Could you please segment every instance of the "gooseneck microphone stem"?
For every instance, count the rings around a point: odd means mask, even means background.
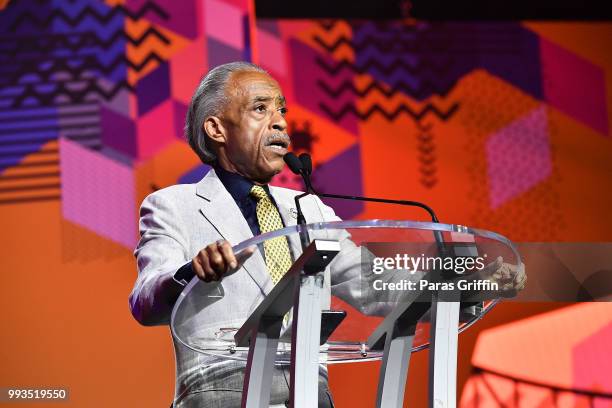
[[[306,170],[304,165],[299,172],[306,186],[307,191],[320,197],[340,199],[353,200],[384,203],[401,205],[418,207],[427,211],[431,218],[432,222],[439,223],[439,221],[435,213],[432,208],[425,204],[420,202],[407,200],[398,200],[382,198],[368,197],[348,195],[330,194],[317,191],[312,184],[310,178],[310,171]],[[303,154],[300,158],[307,156]]]
[[[314,194],[320,197],[339,199],[375,202],[400,205],[411,206],[421,208],[428,212],[433,223],[440,223],[433,209],[425,204],[420,202],[407,200],[398,200],[379,198],[332,194],[320,193],[310,186],[310,188]],[[435,239],[438,250],[441,256],[446,256],[446,249],[441,231],[433,230],[434,239]],[[309,179],[307,184],[311,184]]]
[[[287,153],[283,158],[293,173],[298,174],[302,177],[306,188],[306,192],[295,197],[296,208],[298,213],[298,224],[304,225],[306,224],[299,201],[302,198],[310,194],[325,198],[372,202],[378,202],[382,203],[417,207],[427,211],[433,223],[439,223],[439,219],[431,207],[423,203],[409,200],[399,200],[371,197],[322,193],[316,190],[312,184],[310,176],[312,172],[312,162],[309,154],[303,154],[298,158],[294,153]],[[434,230],[433,233],[440,255],[445,256],[446,249],[441,231]],[[308,233],[305,228],[300,235],[303,249],[310,243]]]
[[[310,178],[312,171],[312,162],[309,154],[301,154],[299,158],[292,153],[289,153],[284,156],[285,161],[293,172],[301,176],[305,184],[307,192],[295,197],[296,203],[296,207],[298,207],[298,220],[301,213],[298,200],[309,194],[313,194],[320,197],[338,199],[372,202],[378,202],[382,203],[417,207],[427,211],[433,223],[439,223],[439,219],[431,207],[423,203],[409,200],[398,200],[382,198],[322,193],[316,190],[313,186]],[[441,231],[434,230],[433,233],[438,249],[441,255],[446,255],[446,250]]]
[[[306,221],[301,208],[300,201],[303,197],[311,194],[311,189],[307,189],[307,191],[294,197],[297,213],[297,224],[301,226],[300,233],[300,240],[303,251],[307,248],[310,243],[310,238],[307,230],[305,226],[306,225]],[[298,174],[302,174],[304,171],[301,161],[293,153],[285,154],[283,158],[286,163],[293,173]]]
[[[431,218],[433,223],[439,223],[437,216],[431,208],[425,204],[420,202],[405,200],[397,200],[380,198],[366,197],[333,194],[321,193],[315,190],[315,194],[321,197],[340,199],[355,200],[371,202],[376,202],[401,205],[418,207],[423,209],[428,212]]]
[[[300,234],[300,240],[303,251],[307,248],[310,243],[310,238],[307,230],[305,226],[307,224],[300,205],[300,199],[310,194],[309,191],[301,194],[294,197],[297,213],[297,224],[301,226]]]

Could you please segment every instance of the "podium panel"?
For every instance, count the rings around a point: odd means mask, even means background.
[[[338,313],[323,314],[322,329],[323,341],[319,350],[319,361],[326,364],[373,361],[383,356],[383,347],[370,347],[368,339],[389,313],[403,302],[420,302],[415,293],[437,292],[442,287],[429,277],[435,272],[454,274],[456,286],[460,285],[456,277],[467,277],[502,257],[505,264],[520,265],[520,255],[510,241],[495,233],[456,225],[422,222],[383,220],[345,221],[293,226],[261,235],[235,245],[233,249],[238,256],[248,247],[256,247],[254,253],[244,262],[244,266],[226,275],[218,282],[204,282],[195,277],[184,289],[174,307],[171,320],[171,328],[175,343],[200,355],[222,360],[248,361],[249,347],[236,345],[235,335],[274,287],[271,280],[267,278],[263,243],[267,240],[283,237],[288,241],[294,261],[302,254],[301,238],[307,236],[309,240],[338,241],[341,249],[325,269],[320,300],[321,310],[345,311],[346,316],[327,338],[325,333],[333,328],[340,318]],[[478,296],[484,288],[474,287],[447,292],[463,295],[471,291],[472,297],[461,297],[458,332],[464,331],[484,316],[499,300],[490,296]],[[275,364],[289,364],[291,356],[291,340],[292,314],[288,313],[283,320]],[[418,318],[411,345],[412,352],[428,348],[430,342],[431,311],[427,311]],[[260,286],[248,297],[243,296],[239,290],[247,282]]]

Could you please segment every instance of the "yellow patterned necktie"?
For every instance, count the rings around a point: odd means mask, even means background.
[[[292,262],[287,237],[283,236],[267,240],[263,243],[266,263],[274,285],[278,282],[291,266]],[[249,193],[257,200],[256,209],[257,218],[261,233],[264,233],[284,228],[279,212],[264,188],[255,184]]]

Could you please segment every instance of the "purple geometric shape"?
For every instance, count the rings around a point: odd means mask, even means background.
[[[262,30],[268,32],[268,33],[280,38],[281,35],[280,30],[278,25],[278,21],[271,19],[257,19],[256,24],[257,31],[258,30]]]
[[[546,108],[541,106],[490,136],[486,144],[486,155],[491,208],[495,209],[509,200],[525,192],[535,185],[548,177],[552,171],[552,165],[548,132]]]
[[[98,103],[102,106],[105,106],[106,108],[122,115],[126,115],[126,113],[131,111],[131,107],[134,103],[134,96],[132,92],[126,89],[122,89],[110,100],[102,100]]]
[[[74,2],[69,2],[58,0],[53,0],[55,17],[50,26],[52,34],[61,34],[77,38],[85,32],[90,33],[95,39],[83,42],[76,52],[72,51],[70,55],[74,57],[69,61],[72,69],[79,67],[92,73],[99,79],[105,78],[115,83],[123,81],[127,74],[127,64],[120,58],[124,56],[127,39],[115,36],[118,33],[123,32],[126,18],[124,13],[120,12],[113,6],[104,2],[89,0]],[[55,47],[51,46],[51,50],[56,57],[65,58],[67,50],[62,46]],[[108,44],[108,38],[115,38],[112,44]],[[67,18],[57,18],[57,14],[63,14]],[[92,15],[92,10],[101,17],[97,18]],[[88,58],[93,58],[94,62],[87,62]],[[111,70],[104,69],[113,66]]]
[[[354,75],[348,70],[344,70],[332,76],[319,67],[316,62],[317,58],[325,61],[327,65],[335,64],[332,59],[318,52],[302,42],[293,39],[289,41],[290,59],[292,63],[292,73],[294,92],[299,104],[324,117],[330,117],[329,111],[337,113],[347,106],[355,105],[356,97],[352,92],[344,92],[340,95],[333,98],[323,91],[319,83],[323,77],[327,85],[337,87],[344,82],[352,83]],[[358,134],[358,121],[356,116],[346,114],[336,124],[353,133]]]
[[[33,96],[23,96],[31,92],[31,83],[38,82],[60,83],[65,92],[73,96],[84,88],[83,79],[92,78],[94,83],[86,85],[92,89],[101,88],[100,79],[107,78],[115,84],[125,79],[127,68],[123,59],[126,40],[117,34],[123,33],[124,15],[102,1],[88,1],[70,2],[55,0],[42,3],[13,1],[7,2],[6,8],[0,11],[0,34],[12,47],[3,49],[2,74],[2,82],[9,80],[10,84],[5,83],[2,88],[9,84],[13,89],[13,96],[0,100],[0,107],[33,106],[49,105],[50,101]],[[38,93],[46,93],[55,102],[69,99],[67,95],[60,95],[48,88],[44,92],[44,87],[36,87]],[[88,101],[92,99],[97,92],[86,92]],[[70,74],[61,65],[67,63]],[[29,80],[30,86],[22,79]]]
[[[136,90],[138,102],[138,113],[140,117],[165,100],[170,97],[170,88],[169,69],[168,64],[164,62],[140,80],[137,85]]]
[[[147,12],[144,16],[147,20],[164,27],[174,32],[191,39],[196,38],[198,34],[197,19],[197,1],[156,0],[155,5],[163,10],[165,15],[155,12]],[[126,0],[126,7],[135,12],[141,11],[143,7],[151,4],[151,0]]]
[[[173,99],[173,103],[175,135],[180,139],[184,139],[184,129],[186,117],[187,112],[188,108],[187,106]]]
[[[241,49],[237,49],[227,45],[212,38],[208,38],[207,43],[208,62],[211,69],[215,67],[226,63],[235,61],[239,61],[243,59],[243,53]]]
[[[54,107],[44,107],[46,108],[16,109],[0,109],[0,136],[3,142],[0,146],[0,172],[8,168],[19,164],[23,158],[29,154],[39,151],[44,144],[52,140],[57,140],[59,132],[57,128],[59,124],[58,109]]]
[[[362,195],[363,190],[362,183],[360,146],[356,143],[345,151],[324,163],[319,165],[313,173],[313,183],[316,189],[322,192],[328,193],[354,195],[358,196]],[[326,204],[332,207],[337,215],[343,219],[350,219],[361,213],[364,209],[364,203],[361,201],[329,199],[322,199]]]
[[[538,36],[525,28],[519,23],[443,23],[419,24],[409,28],[402,23],[389,22],[382,24],[368,23],[354,23],[351,44],[355,52],[355,67],[360,70],[364,70],[378,81],[399,89],[418,100],[423,100],[434,94],[445,94],[454,87],[459,79],[474,69],[483,68],[537,98],[542,98],[542,89],[540,72]]]
[[[17,35],[15,36],[34,34],[39,34],[48,30],[48,27],[37,25],[34,21],[43,21],[50,15],[57,6],[51,2],[46,2],[38,4],[28,2],[10,1],[0,13],[0,32],[4,35]],[[28,12],[34,19],[19,17]]]
[[[546,101],[556,108],[608,137],[609,130],[606,101],[606,82],[604,70],[585,59],[545,39],[541,39],[542,76],[545,80],[544,88]]]
[[[211,168],[211,166],[205,164],[201,164],[193,168],[179,177],[178,183],[183,184],[187,184],[196,183],[202,179],[208,172]]]
[[[60,138],[60,159],[62,194],[62,213],[65,218],[119,244],[132,249],[137,241],[135,194],[135,181],[131,167],[117,162],[71,141]]]
[[[250,34],[250,19],[248,15],[244,14],[242,19],[242,23],[243,29],[242,29],[244,45],[242,49],[242,61],[252,61],[251,43]]]
[[[503,79],[537,99],[543,99],[543,87],[541,75],[540,46],[538,35],[525,27],[519,22],[496,22],[484,24],[480,23],[473,25],[478,32],[480,42],[478,46],[480,51],[477,56],[480,66],[492,74]]]
[[[125,154],[132,158],[136,158],[138,154],[138,143],[136,135],[135,123],[129,118],[101,105],[100,110],[101,136],[102,144]]]
[[[402,65],[415,66],[425,55],[418,55],[419,51],[409,52],[401,48],[388,50],[381,45],[400,41],[405,44],[416,41],[419,35],[428,34],[430,30],[425,26],[401,29],[397,23],[390,22],[381,25],[372,23],[356,24],[353,29],[352,45],[355,52],[355,67],[368,73],[378,81],[385,83],[393,88],[401,83],[406,84],[413,89],[418,89],[421,85],[421,81],[432,77],[427,68],[417,72],[411,72],[404,69]],[[433,60],[437,56],[427,54],[428,58]],[[420,92],[410,95],[418,99]],[[446,79],[438,75],[439,81]],[[423,94],[423,98],[431,94]],[[425,36],[422,40],[426,40]]]

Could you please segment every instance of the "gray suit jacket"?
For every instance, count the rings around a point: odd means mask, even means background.
[[[203,248],[219,239],[225,239],[234,245],[252,237],[252,232],[238,207],[213,170],[198,183],[171,186],[152,193],[142,203],[139,223],[141,238],[134,253],[137,259],[138,277],[129,299],[130,308],[135,318],[144,325],[161,325],[169,323],[173,300],[168,300],[166,293],[169,286],[176,285],[172,278],[177,269],[189,261]],[[181,317],[180,336],[193,342],[210,342],[221,328],[240,327],[273,286],[260,250],[255,252],[237,272],[223,278],[220,282],[200,283],[194,288],[197,292],[189,295],[195,301],[183,312],[190,315]],[[360,299],[361,285],[358,268],[360,253],[345,231],[338,230],[334,233],[323,232],[318,238],[339,239],[346,255],[331,264],[325,274],[325,285],[321,308],[329,310],[331,292],[366,313],[368,308]],[[217,375],[223,358],[194,352],[174,339],[177,375],[176,397],[207,386],[207,376]],[[341,220],[331,208],[325,205],[316,196],[309,196],[300,201],[307,223]],[[270,191],[276,202],[281,216],[286,226],[296,225],[294,197],[299,191],[270,186]],[[298,236],[289,239],[293,254],[296,258],[301,252]]]

